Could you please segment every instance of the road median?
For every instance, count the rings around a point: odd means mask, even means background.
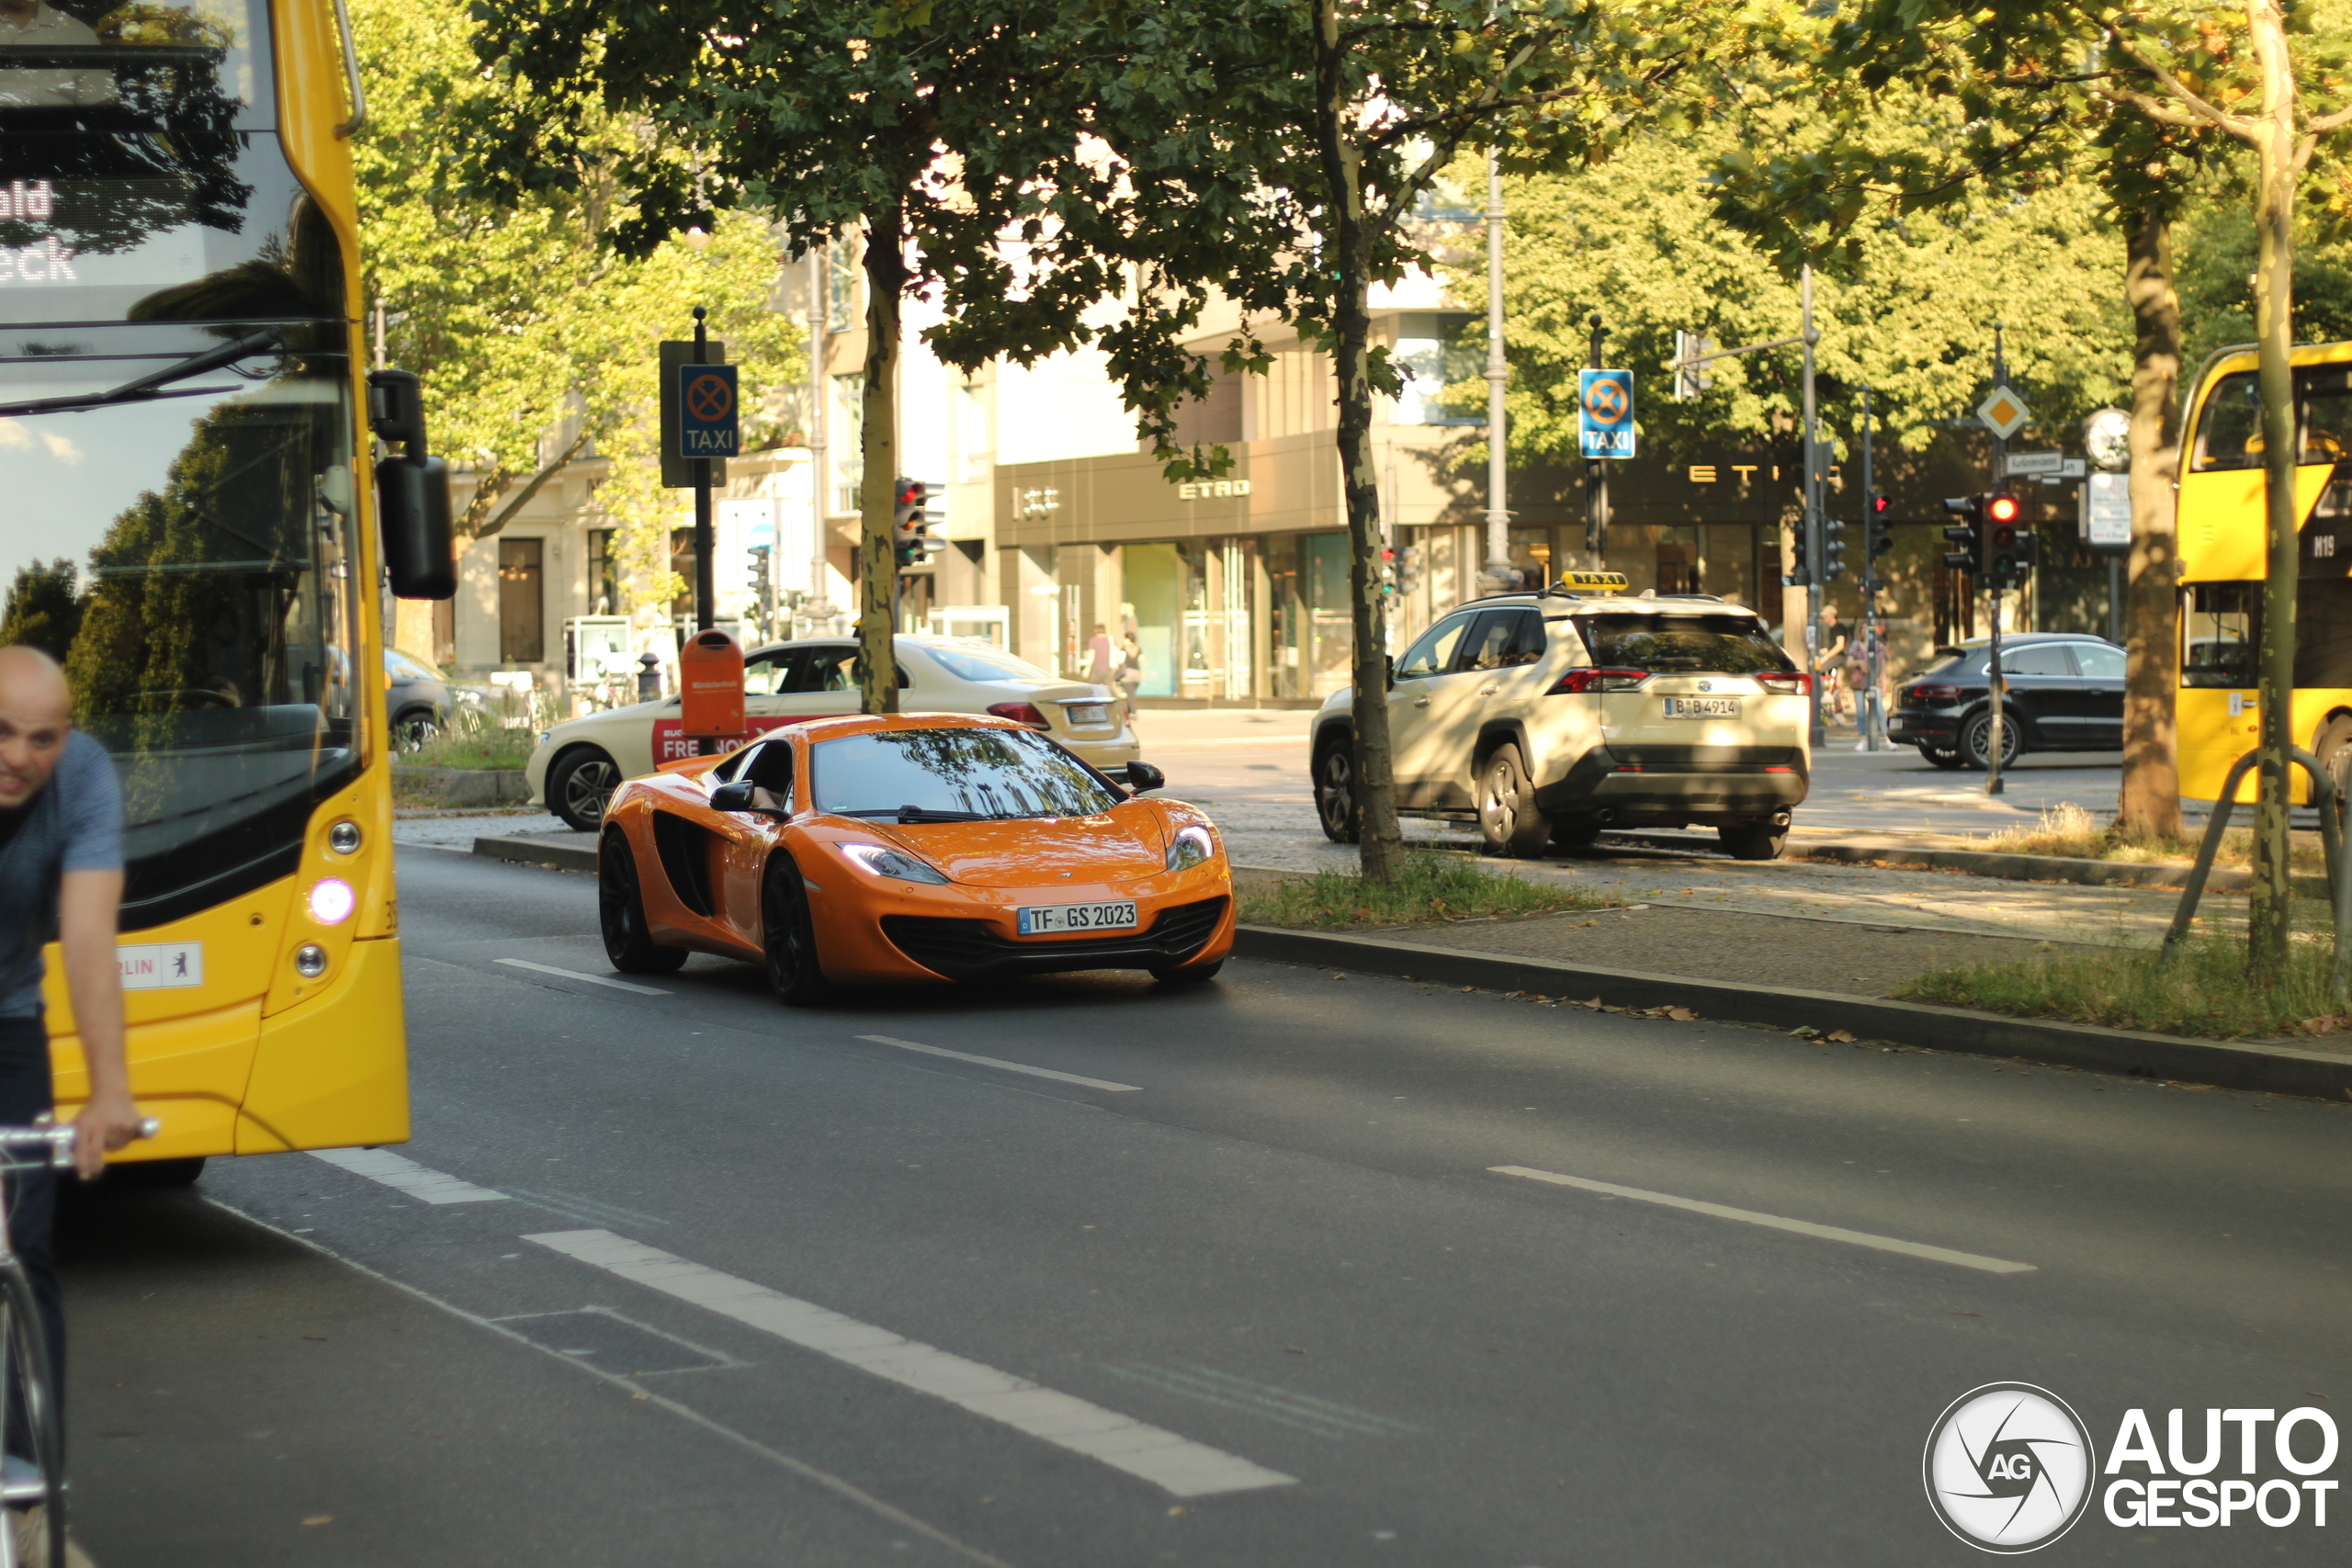
[[[1848,994],[1658,974],[1437,946],[1395,937],[1243,925],[1237,933],[1236,957],[1311,965],[1510,993],[1524,993],[1644,1010],[1679,1006],[1714,1020],[1831,1032],[1841,1029],[1860,1039],[2052,1065],[2130,1077],[2341,1100],[2352,1099],[2352,1054],[2317,1051],[2288,1043],[2208,1041]]]

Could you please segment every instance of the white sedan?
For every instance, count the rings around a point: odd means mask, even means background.
[[[1101,685],[1064,681],[983,640],[930,636],[897,637],[901,711],[996,715],[1029,724],[1103,772],[1116,775],[1140,754],[1116,694]],[[620,782],[695,754],[681,728],[677,696],[569,719],[543,733],[525,772],[533,797],[577,830],[593,831],[600,826],[605,801]],[[753,734],[799,720],[859,712],[859,696],[854,667],[859,645],[846,638],[818,638],[766,645],[746,652],[747,725]]]

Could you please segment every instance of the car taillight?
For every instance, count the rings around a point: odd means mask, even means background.
[[[1634,690],[1648,678],[1649,671],[1631,669],[1586,669],[1568,670],[1549,690],[1547,694],[1578,694]]]
[[[1038,707],[1030,703],[1016,702],[991,705],[986,710],[989,715],[1005,718],[1043,730],[1051,728],[1047,719]]]
[[[1923,685],[1911,688],[1910,695],[1915,705],[1930,706],[1946,705],[1959,701],[1962,694],[1960,687],[1946,685]]]
[[[1759,673],[1755,679],[1769,693],[1778,694],[1805,694],[1809,693],[1811,678],[1808,673],[1800,671]]]

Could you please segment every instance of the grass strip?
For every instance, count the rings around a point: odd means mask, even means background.
[[[2340,1015],[2331,994],[2329,938],[2323,931],[2299,935],[2290,946],[2288,963],[2263,986],[2250,982],[2244,935],[2195,936],[2183,943],[2170,964],[2159,967],[2154,950],[2116,949],[2012,963],[1931,969],[1905,983],[1896,993],[1902,999],[1968,1008],[2014,1016],[2080,1022],[2189,1037],[2229,1040],[2339,1034],[2352,1022]]]
[[[1475,862],[1409,854],[1394,882],[1374,884],[1353,873],[1334,870],[1241,893],[1239,917],[1244,921],[1297,929],[1346,930],[1435,923],[1469,919],[1524,916],[1614,907],[1621,900],[1577,886],[1486,871]]]
[[[2090,860],[2120,863],[2152,863],[2193,861],[2199,848],[2200,838],[2124,837],[2082,807],[2069,803],[2044,811],[2037,824],[2004,829],[1981,840],[1981,848],[1993,852]],[[2316,833],[2298,833],[2290,838],[2290,867],[2299,872],[2324,873],[2324,851]],[[2242,868],[2251,864],[2252,833],[2250,829],[2226,830],[2214,863],[2218,866]]]
[[[484,725],[478,728],[449,729],[435,734],[414,750],[395,757],[396,765],[477,770],[521,770],[534,750],[537,737],[528,728]]]

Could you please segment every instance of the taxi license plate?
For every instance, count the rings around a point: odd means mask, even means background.
[[[1103,703],[1066,705],[1066,713],[1069,723],[1075,726],[1099,726],[1108,723],[1108,706]]]
[[[1738,717],[1741,712],[1740,700],[1735,697],[1680,697],[1669,696],[1665,698],[1665,716],[1668,717]]]
[[[1020,908],[1017,911],[1020,935],[1081,932],[1134,928],[1138,924],[1137,905],[1132,901]]]

